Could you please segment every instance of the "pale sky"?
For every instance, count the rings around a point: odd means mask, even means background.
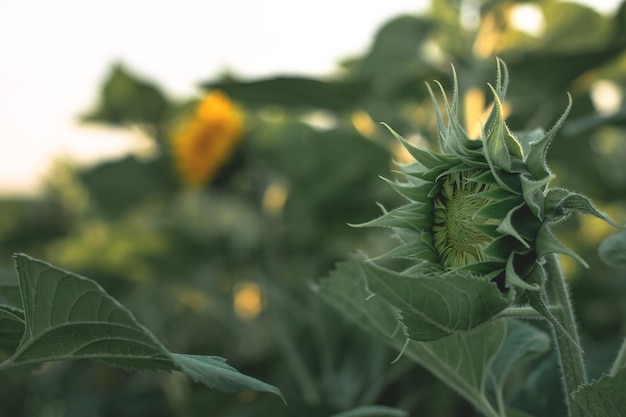
[[[49,170],[54,159],[60,157],[85,163],[100,157],[117,155],[138,144],[136,135],[121,130],[82,126],[76,123],[77,116],[90,108],[96,100],[99,85],[113,62],[120,61],[133,71],[154,81],[173,97],[188,97],[198,93],[197,83],[211,79],[226,68],[246,78],[278,74],[322,75],[332,73],[341,58],[363,54],[379,26],[397,14],[418,12],[428,7],[429,0],[388,0],[370,3],[357,0],[319,0],[312,2],[281,0],[178,1],[120,0],[97,1],[79,0],[0,0],[0,194],[32,192]],[[619,0],[588,1],[610,12]]]

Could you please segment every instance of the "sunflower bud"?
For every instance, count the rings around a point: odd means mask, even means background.
[[[558,241],[550,231],[551,226],[574,211],[591,214],[610,222],[608,218],[596,209],[586,197],[566,190],[548,188],[552,175],[546,163],[546,150],[565,120],[571,103],[550,131],[513,134],[504,121],[502,106],[508,81],[508,73],[505,64],[498,60],[496,88],[491,87],[495,103],[478,140],[471,140],[459,123],[456,77],[452,102],[448,101],[442,86],[437,83],[443,96],[447,122],[439,111],[433,91],[428,88],[434,102],[439,135],[440,153],[414,147],[390,129],[416,160],[400,167],[405,178],[403,182],[387,181],[409,202],[362,226],[391,227],[401,244],[376,260],[403,258],[411,261],[411,266],[402,271],[392,271],[367,261],[367,268],[374,268],[371,275],[386,273],[410,289],[418,280],[438,278],[462,291],[475,305],[484,304],[485,288],[459,288],[459,278],[463,276],[495,285],[506,300],[493,298],[498,307],[473,321],[474,325],[488,320],[505,307],[522,291],[539,291],[544,278],[543,257],[551,253],[564,253],[582,260]],[[398,291],[391,294],[380,283],[368,278],[369,291],[380,294],[401,310],[404,317],[413,309],[409,299]],[[439,330],[444,329],[443,334],[453,333],[455,329],[447,327],[446,319],[455,315],[448,307]],[[431,338],[427,333],[415,333],[412,338],[424,340]],[[401,306],[398,300],[402,300],[407,305]],[[469,330],[469,324],[462,330]]]

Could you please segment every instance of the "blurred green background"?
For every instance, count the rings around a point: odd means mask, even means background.
[[[223,356],[241,371],[281,388],[289,404],[271,396],[252,393],[233,395],[209,390],[178,374],[129,373],[93,362],[76,361],[50,364],[37,371],[11,373],[0,377],[0,416],[327,416],[365,404],[384,404],[405,410],[412,416],[450,417],[475,415],[468,403],[405,358],[390,364],[398,354],[344,320],[315,294],[311,287],[340,260],[357,250],[377,255],[390,243],[386,231],[349,228],[348,223],[360,223],[381,213],[375,202],[394,208],[401,200],[378,176],[393,177],[394,161],[409,161],[380,122],[385,122],[416,145],[436,147],[435,119],[425,83],[437,80],[450,92],[453,63],[459,78],[459,94],[467,109],[461,116],[469,132],[476,132],[479,119],[490,102],[488,82],[494,83],[497,56],[508,64],[511,80],[505,104],[511,131],[548,128],[566,108],[568,91],[575,101],[567,124],[548,151],[557,184],[584,193],[621,224],[626,218],[626,2],[610,17],[578,4],[552,1],[473,1],[433,0],[427,13],[395,17],[381,27],[364,55],[344,60],[333,76],[316,78],[280,75],[253,80],[227,75],[203,80],[197,96],[182,100],[168,97],[159,86],[119,63],[111,66],[97,93],[97,105],[83,113],[82,122],[139,130],[154,142],[153,154],[110,159],[85,168],[59,162],[50,173],[43,193],[34,197],[0,197],[0,297],[10,300],[14,276],[11,254],[21,251],[94,279],[126,306],[172,351]],[[557,227],[560,238],[591,265],[588,270],[564,258],[592,377],[607,367],[626,332],[626,271],[606,267],[597,257],[597,245],[614,230],[595,218],[574,218]],[[559,416],[561,394],[553,358],[545,354],[517,372],[528,381],[508,396],[517,407],[539,416]],[[225,101],[209,105],[217,93]],[[190,181],[189,170],[200,173]]]

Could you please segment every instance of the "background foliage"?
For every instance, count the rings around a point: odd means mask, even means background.
[[[486,83],[494,78],[496,55],[506,62],[512,76],[506,106],[510,109],[509,126],[515,131],[551,126],[565,108],[569,91],[575,101],[568,122],[548,153],[558,184],[585,193],[621,224],[626,220],[626,2],[614,16],[603,16],[581,5],[552,1],[476,1],[433,0],[428,14],[399,16],[383,25],[364,55],[345,60],[334,74],[319,79],[280,75],[248,81],[231,75],[201,83],[197,97],[179,103],[154,84],[120,64],[111,67],[98,94],[97,105],[83,116],[83,121],[139,129],[153,139],[155,151],[151,157],[129,156],[88,167],[58,166],[50,175],[45,193],[34,199],[1,198],[0,204],[0,301],[8,303],[15,294],[14,252],[25,252],[96,280],[174,352],[224,356],[239,370],[281,388],[289,404],[269,394],[224,394],[193,383],[183,374],[125,372],[98,362],[70,361],[53,363],[38,370],[6,373],[0,381],[0,416],[325,416],[372,404],[393,407],[414,415],[441,417],[474,414],[473,407],[405,355],[393,364],[397,352],[347,321],[310,288],[338,262],[356,250],[379,254],[390,244],[385,232],[347,227],[379,215],[378,201],[386,207],[396,207],[401,199],[379,178],[407,157],[379,122],[386,122],[406,138],[424,146],[436,146],[434,111],[424,83],[439,80],[447,89],[451,87],[451,62],[460,76],[459,95],[476,114],[465,114],[470,131],[489,97]],[[601,262],[596,248],[613,230],[593,218],[575,218],[559,226],[559,237],[590,264],[589,270],[565,260],[592,378],[609,366],[626,331],[626,271]],[[200,187],[191,187],[179,178],[172,143],[177,128],[187,122],[204,96],[215,89],[228,95],[245,117],[243,135],[217,173]],[[554,358],[547,352],[529,356],[507,379],[507,402],[533,416],[562,415],[561,393]],[[514,19],[521,7],[535,7],[543,17],[543,30],[535,35],[521,30]],[[605,111],[594,95],[608,86],[621,95],[616,107]],[[399,415],[382,407],[377,415]],[[9,354],[0,349],[0,360]]]

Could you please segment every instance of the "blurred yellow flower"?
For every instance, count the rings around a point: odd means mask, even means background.
[[[218,91],[214,91],[204,98],[197,108],[193,117],[185,123],[176,135],[172,139],[172,148],[178,171],[184,183],[191,186],[201,186],[213,180],[219,170],[228,160],[243,134],[243,112],[235,106],[225,94]]]

